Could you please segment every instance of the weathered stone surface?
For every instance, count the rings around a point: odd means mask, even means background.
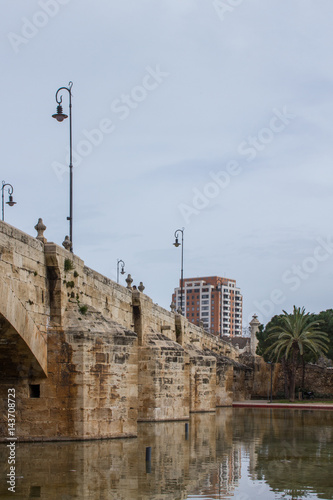
[[[2,398],[4,402],[6,389],[13,386],[17,393],[17,432],[21,440],[30,439],[42,440],[49,439],[89,439],[93,438],[135,436],[137,431],[138,380],[137,363],[137,336],[110,320],[106,320],[97,312],[90,308],[85,315],[80,314],[77,303],[69,303],[64,318],[63,330],[55,329],[48,332],[48,361],[50,368],[47,378],[15,377],[6,384],[1,382]],[[31,383],[40,385],[40,398],[30,398],[29,387]],[[127,362],[117,363],[117,358],[124,358]],[[5,435],[4,425],[1,429],[1,436]]]
[[[333,397],[333,368],[320,366],[313,364],[306,365],[304,377],[304,386],[305,390],[313,392],[318,396]],[[270,393],[271,375],[271,366],[264,362],[262,358],[256,357],[254,368],[254,373],[252,389],[253,397],[260,398],[267,398]],[[272,374],[272,391],[273,397],[278,397],[282,398],[284,394],[284,376],[281,364],[274,364]],[[302,368],[300,367],[296,372],[296,389],[302,386]]]
[[[197,349],[194,345],[189,345],[187,348],[190,358],[190,412],[206,412],[215,411],[216,405],[216,358]]]
[[[189,385],[188,356],[185,350],[178,344],[161,334],[150,334],[147,338],[147,345],[139,348],[139,400],[138,417],[140,421],[177,420],[187,419],[189,416]]]

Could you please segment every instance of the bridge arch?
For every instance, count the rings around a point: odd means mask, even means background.
[[[0,296],[2,299],[0,303],[0,363],[3,368],[12,375],[15,365],[24,366],[24,374],[28,376],[43,376],[47,375],[47,342],[46,335],[43,335],[34,321],[31,315],[17,297],[14,292],[5,281],[0,280]]]

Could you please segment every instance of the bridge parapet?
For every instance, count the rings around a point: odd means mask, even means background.
[[[80,311],[84,314],[85,308],[91,306],[96,310],[101,312],[105,318],[110,319],[117,322],[126,328],[131,328],[133,323],[132,314],[132,295],[131,291],[84,265],[84,261],[77,256],[57,245],[53,243],[45,243],[45,249],[46,263],[50,287],[51,322],[55,326],[63,326],[63,320],[68,303],[76,302]]]
[[[236,359],[238,351],[229,344],[206,332],[201,328],[191,323],[185,318],[167,310],[154,303],[147,295],[138,291],[126,288],[86,266],[83,260],[62,247],[53,243],[34,238],[3,222],[0,225],[0,268],[3,280],[8,284],[22,304],[32,316],[42,335],[46,335],[47,325],[61,326],[68,302],[76,302],[82,312],[88,305],[99,311],[107,318],[117,322],[125,328],[134,329],[139,337],[139,342],[143,342],[146,334],[159,332],[181,345],[194,344],[201,349],[208,349]]]

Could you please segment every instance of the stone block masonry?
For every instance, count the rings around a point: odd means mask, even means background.
[[[231,346],[190,323],[183,317],[159,307],[146,295],[130,288],[125,288],[87,267],[80,258],[42,237],[37,239],[27,235],[1,221],[0,231],[0,440],[6,440],[7,434],[6,404],[8,388],[15,388],[17,404],[16,420],[17,434],[20,440],[71,440],[137,436],[137,421],[187,420],[191,412],[214,412],[217,405],[230,404],[235,387],[235,369],[238,352]],[[246,368],[238,364],[238,371]]]
[[[215,411],[216,407],[216,360],[214,356],[209,356],[204,352],[199,350],[195,347],[190,345],[188,348],[190,359],[190,412],[204,412]]]
[[[139,348],[139,391],[140,397],[138,403],[138,417],[140,421],[184,420],[189,418],[189,362],[188,355],[183,347],[161,334],[151,334],[147,340],[147,345]]]

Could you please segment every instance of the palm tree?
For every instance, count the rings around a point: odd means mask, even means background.
[[[312,315],[305,313],[305,309],[294,306],[292,315],[283,310],[283,315],[280,316],[281,320],[281,324],[270,329],[268,339],[275,341],[267,348],[266,353],[271,352],[273,358],[278,361],[282,359],[289,362],[290,366],[289,379],[289,396],[292,402],[295,398],[295,390],[296,370],[300,360],[306,352],[310,352],[317,358],[322,354],[328,351],[327,344],[329,340],[327,334],[319,329],[321,321],[314,321]]]

